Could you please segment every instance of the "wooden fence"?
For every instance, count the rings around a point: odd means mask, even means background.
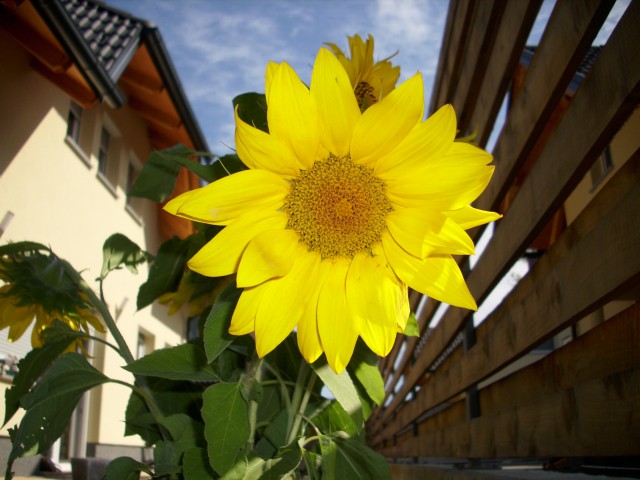
[[[486,145],[506,95],[509,99],[505,123],[494,147],[495,176],[475,206],[504,212],[483,254],[472,268],[462,263],[470,290],[480,305],[517,260],[528,256],[531,269],[487,318],[476,326],[471,312],[450,306],[435,325],[440,304],[413,293],[410,299],[421,329],[420,338],[399,337],[391,354],[380,363],[388,395],[384,406],[375,411],[368,424],[368,442],[391,461],[395,478],[456,478],[453,471],[425,476],[424,464],[453,463],[463,467],[504,465],[507,459],[554,465],[585,465],[605,456],[624,460],[640,454],[640,216],[640,0],[631,3],[593,62],[585,59],[614,2],[595,0],[558,0],[530,64],[521,65],[522,52],[542,2],[538,0],[451,0],[430,111],[450,101],[455,107],[462,136],[475,131],[477,144]],[[477,228],[471,235],[476,241],[484,231]]]

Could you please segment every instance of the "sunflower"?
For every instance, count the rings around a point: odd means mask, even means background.
[[[0,330],[8,328],[8,342],[18,341],[35,319],[31,337],[32,348],[40,348],[44,343],[44,332],[57,320],[65,323],[73,330],[90,334],[90,326],[100,332],[105,332],[105,328],[100,321],[85,294],[78,291],[74,284],[63,274],[55,257],[37,254],[32,254],[18,259],[0,258],[0,280],[3,284],[0,288]],[[81,337],[69,346],[68,351],[74,351],[77,345],[84,351]],[[51,284],[48,280],[54,280]]]
[[[451,254],[473,254],[474,245],[464,230],[496,219],[500,215],[475,209],[469,205],[484,190],[492,174],[491,155],[472,145],[455,142],[456,120],[452,106],[445,106],[423,122],[423,82],[419,72],[361,114],[349,78],[338,59],[327,49],[321,48],[315,60],[309,89],[286,62],[268,65],[266,90],[269,134],[253,127],[236,116],[236,143],[238,155],[249,168],[177,197],[164,206],[167,211],[184,218],[226,227],[187,262],[189,267],[202,275],[217,276],[237,273],[237,286],[244,288],[232,318],[229,333],[239,335],[255,332],[258,356],[267,355],[296,328],[299,350],[310,364],[324,352],[333,371],[340,373],[350,361],[358,335],[378,356],[388,355],[398,331],[403,332],[409,316],[408,287],[448,303],[476,310],[476,305]]]
[[[326,43],[332,50],[347,72],[359,106],[362,111],[386,96],[394,89],[400,74],[400,66],[393,67],[389,60],[396,54],[374,63],[373,57],[374,45],[374,37],[369,34],[366,42],[357,34],[352,37],[348,37],[351,58],[348,58],[338,46],[332,43]]]

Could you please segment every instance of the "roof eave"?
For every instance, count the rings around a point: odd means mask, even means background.
[[[31,0],[33,5],[52,32],[79,68],[85,78],[98,97],[114,109],[123,106],[126,102],[123,94],[87,45],[74,23],[67,13],[62,4],[56,1],[40,0]]]

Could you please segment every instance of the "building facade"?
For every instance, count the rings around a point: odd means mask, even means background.
[[[102,262],[102,243],[115,232],[124,234],[146,251],[155,253],[161,242],[173,235],[188,235],[192,226],[165,215],[156,203],[127,196],[127,192],[152,151],[181,143],[202,152],[208,149],[157,28],[144,21],[91,0],[0,1],[0,146],[0,243],[32,240],[51,246],[54,252],[80,270],[88,284],[96,289]],[[144,448],[139,436],[124,437],[124,413],[130,392],[123,386],[108,384],[92,390],[80,404],[68,433],[51,453],[53,461],[62,464],[72,457],[94,456],[110,458],[124,454],[144,459]],[[116,271],[104,283],[107,304],[132,352],[142,355],[156,349],[183,343],[186,337],[186,314],[168,315],[165,307],[156,304],[136,312],[136,297],[139,286],[146,280],[147,270],[143,265],[136,277],[126,270]],[[8,343],[6,330],[0,333],[0,361],[3,367],[0,382],[0,396],[10,386],[16,360],[30,350],[30,331],[14,344]],[[121,368],[124,362],[117,354],[100,344],[91,345],[92,363],[107,376],[131,382],[133,377]],[[19,413],[0,431],[1,457],[9,452],[8,428],[19,422]],[[185,191],[198,185],[195,178],[184,173],[179,177],[177,190]]]

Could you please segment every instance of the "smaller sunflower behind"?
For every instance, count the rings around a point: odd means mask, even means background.
[[[400,74],[400,67],[392,65],[390,61],[397,53],[377,62],[374,61],[374,37],[369,33],[367,40],[363,41],[360,35],[356,34],[352,37],[348,37],[350,52],[350,59],[336,44],[325,42],[332,50],[344,68],[348,75],[361,111],[365,110],[385,97],[394,89]]]
[[[10,343],[19,340],[35,319],[31,337],[32,348],[42,347],[45,341],[44,332],[57,320],[63,322],[76,332],[83,332],[89,335],[92,327],[99,332],[105,332],[105,329],[88,299],[65,273],[59,259],[53,255],[46,255],[39,253],[22,254],[18,257],[5,256],[0,259],[0,330],[8,328],[8,339]],[[68,351],[75,351],[77,346],[84,351],[82,338],[79,338],[69,346]]]

